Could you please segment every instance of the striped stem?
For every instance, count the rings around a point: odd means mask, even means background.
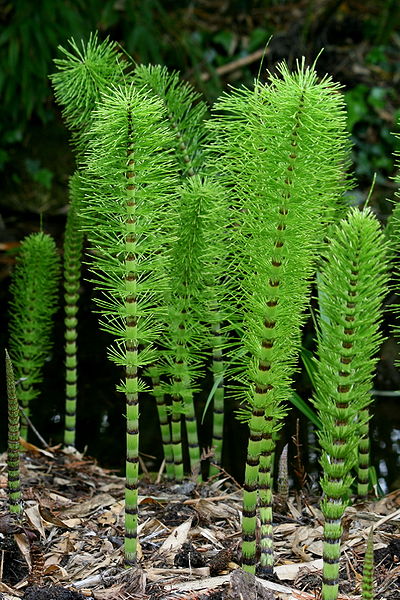
[[[66,391],[65,418],[64,445],[76,446],[76,415],[77,393],[77,320],[81,267],[81,260],[83,241],[83,234],[79,229],[79,218],[77,213],[80,201],[79,194],[79,176],[77,172],[71,179],[70,186],[71,202],[67,218],[64,242],[64,259],[65,321],[65,343]]]
[[[149,373],[151,377],[152,385],[152,393],[156,400],[156,403],[160,426],[163,449],[163,454],[165,461],[165,465],[167,478],[171,480],[175,478],[174,457],[172,443],[171,430],[165,394],[160,384],[160,378],[156,375],[152,374],[152,367],[149,368]]]
[[[224,338],[221,334],[220,320],[218,318],[218,312],[214,310],[210,312],[215,319],[212,320],[211,329],[212,336],[211,340],[212,344],[212,369],[214,385],[216,385],[213,401],[213,431],[212,444],[214,452],[213,462],[217,465],[221,465],[223,439],[224,417],[224,367],[225,369],[222,347]],[[218,468],[212,465],[210,469],[210,475],[214,475],[219,472]]]
[[[362,587],[362,600],[373,600],[374,596],[373,590],[374,570],[374,561],[373,538],[373,527],[371,527],[368,537],[366,550],[364,560],[363,570]]]
[[[369,428],[369,412],[368,408],[360,412],[360,421],[358,449],[358,466],[357,489],[358,496],[365,497],[368,495],[369,487],[369,459],[370,451]]]
[[[10,512],[19,515],[22,513],[20,476],[20,462],[19,445],[20,423],[20,414],[15,387],[14,373],[11,360],[6,349],[5,351],[6,371],[8,406],[8,444],[7,463],[9,506]]]

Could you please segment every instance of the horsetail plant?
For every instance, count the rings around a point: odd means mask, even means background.
[[[7,350],[5,350],[6,373],[8,404],[8,443],[7,464],[8,484],[9,506],[10,512],[17,515],[21,515],[22,511],[20,480],[20,412],[16,393],[13,367]]]
[[[163,101],[167,111],[169,125],[174,136],[174,147],[181,174],[182,184],[178,206],[179,236],[175,247],[171,268],[170,323],[170,335],[166,339],[170,367],[167,373],[173,382],[170,391],[174,400],[172,410],[173,447],[175,451],[176,475],[178,481],[182,476],[180,441],[180,414],[183,410],[187,429],[190,461],[192,466],[199,458],[198,440],[193,397],[197,366],[200,362],[199,351],[207,352],[208,346],[212,346],[214,380],[218,377],[218,384],[214,399],[214,417],[215,461],[219,463],[221,457],[223,418],[223,383],[222,379],[223,359],[222,355],[223,339],[220,323],[222,317],[220,280],[227,251],[226,235],[223,230],[226,219],[221,215],[226,209],[225,197],[220,186],[210,181],[205,163],[204,139],[206,134],[204,122],[208,109],[196,91],[187,83],[181,82],[177,73],[169,73],[165,67],[140,65],[135,69],[134,83],[148,88]]]
[[[363,569],[362,588],[362,600],[373,600],[374,596],[373,589],[374,561],[373,538],[373,527],[371,527],[367,540],[366,552],[365,553]]]
[[[66,392],[65,419],[64,442],[67,445],[75,446],[76,426],[77,381],[77,320],[83,241],[83,234],[80,228],[80,219],[78,215],[81,203],[81,195],[80,176],[77,171],[70,179],[70,203],[64,237],[64,264],[65,336],[65,342]]]
[[[109,352],[110,359],[125,369],[125,378],[117,388],[126,395],[127,441],[125,502],[125,559],[128,566],[136,561],[137,537],[138,463],[139,433],[139,396],[148,389],[141,376],[144,369],[155,362],[158,353],[156,347],[164,328],[166,309],[163,303],[168,286],[169,249],[173,240],[173,222],[175,211],[176,167],[171,153],[172,137],[163,120],[166,115],[162,103],[130,85],[117,87],[102,96],[93,115],[93,123],[90,130],[88,149],[83,177],[85,194],[82,211],[83,226],[94,251],[92,268],[96,275],[95,281],[100,294],[96,300],[101,316],[101,327],[114,336],[115,342]]]
[[[60,279],[60,263],[54,240],[50,235],[41,232],[27,236],[22,242],[10,286],[11,297],[10,306],[10,337],[9,342],[10,354],[17,379],[21,380],[17,390],[17,397],[24,412],[29,418],[29,404],[39,393],[35,386],[42,380],[42,369],[52,345],[51,334],[53,323],[52,319],[57,307],[59,277]],[[23,417],[21,429],[21,437],[27,439],[27,422]]]
[[[150,373],[153,377],[153,381],[160,421],[167,472],[171,473],[171,447],[172,449],[174,476],[178,482],[183,479],[183,454],[181,432],[181,417],[182,413],[187,430],[190,462],[192,466],[200,457],[193,394],[193,381],[196,373],[191,367],[193,362],[199,362],[195,354],[196,343],[192,323],[193,319],[191,302],[188,301],[187,282],[182,285],[173,260],[171,264],[171,287],[175,291],[169,295],[168,301],[170,305],[168,313],[169,330],[165,340],[170,353],[169,368],[164,374],[171,378],[171,386],[166,388],[158,383],[158,366],[151,367]],[[203,130],[202,124],[207,110],[204,102],[199,101],[199,96],[189,84],[181,81],[177,73],[169,73],[165,67],[140,65],[135,68],[134,81],[138,87],[150,90],[165,106],[169,127],[173,135],[175,154],[182,180],[193,177],[202,165],[202,156],[200,146]],[[172,438],[168,434],[166,419],[166,392],[172,395]],[[195,223],[188,223],[181,219],[181,227],[195,227]],[[185,232],[178,231],[181,238]],[[181,298],[182,293],[186,300]]]
[[[318,83],[315,69],[305,67],[304,60],[292,74],[284,64],[280,65],[278,75],[270,77],[270,86],[256,81],[254,92],[244,88],[225,95],[216,103],[216,110],[225,113],[209,122],[216,139],[214,146],[216,168],[221,179],[231,191],[230,201],[234,207],[232,230],[234,267],[239,275],[237,285],[241,292],[239,299],[243,312],[243,346],[236,376],[244,386],[241,396],[247,404],[242,415],[249,425],[250,432],[244,481],[242,562],[245,570],[254,573],[256,560],[256,510],[259,490],[261,523],[261,563],[264,573],[271,573],[273,568],[271,467],[275,442],[274,437],[281,427],[285,410],[284,403],[289,400],[291,384],[300,345],[300,331],[309,297],[309,281],[314,269],[314,255],[321,246],[325,225],[335,212],[346,184],[344,170],[348,160],[348,144],[345,133],[344,103],[338,87],[326,76]]]
[[[324,493],[321,506],[324,517],[323,588],[323,600],[336,600],[338,593],[340,546],[342,531],[341,520],[348,501],[352,481],[351,470],[357,463],[357,447],[361,426],[365,421],[367,408],[371,401],[372,378],[377,360],[375,354],[382,340],[379,328],[382,317],[382,303],[387,287],[387,245],[377,220],[369,208],[362,210],[352,209],[346,219],[332,229],[318,288],[320,301],[320,310],[314,404],[318,410],[322,426],[318,434],[322,450],[321,463],[323,470],[321,485]]]
[[[92,124],[92,112],[102,92],[111,86],[124,82],[123,64],[115,42],[111,42],[108,38],[102,42],[99,41],[97,33],[90,35],[86,44],[82,39],[80,47],[74,39],[69,40],[70,49],[59,46],[63,58],[53,60],[59,71],[50,76],[55,92],[56,101],[63,107],[63,117],[67,126],[72,132],[72,139],[79,157],[85,151],[87,140],[86,134]]]

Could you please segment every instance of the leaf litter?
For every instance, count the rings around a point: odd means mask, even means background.
[[[224,474],[205,483],[187,480],[179,484],[162,480],[155,483],[148,477],[140,480],[139,491],[138,566],[127,570],[123,566],[124,480],[73,449],[49,448],[44,453],[31,444],[21,461],[21,476],[25,508],[22,522],[17,521],[7,513],[6,455],[0,456],[0,600],[80,600],[85,597],[100,600],[312,600],[319,599],[322,579],[322,546],[323,518],[318,506],[319,499],[298,492],[286,502],[275,500],[274,523],[275,576],[271,581],[245,574],[240,568],[240,552],[242,492],[238,484]],[[376,501],[363,502],[347,508],[343,522],[344,532],[341,559],[340,600],[361,598],[362,569],[367,537],[372,525],[374,531],[375,581],[375,597],[393,600],[400,599],[400,489]]]

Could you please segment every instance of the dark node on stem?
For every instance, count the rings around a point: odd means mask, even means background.
[[[260,361],[259,364],[259,370],[263,371],[267,371],[270,370],[271,366],[270,364],[265,362],[266,361]]]
[[[344,330],[344,334],[349,335],[353,335],[354,333],[354,329],[346,328]]]
[[[339,371],[339,375],[342,377],[348,377],[350,374],[350,372],[343,371]]]
[[[269,283],[269,285],[272,287],[278,287],[280,284],[279,280],[271,280],[270,278]]]
[[[356,305],[355,303],[351,302],[347,302],[347,308],[352,309],[354,309]]]
[[[345,348],[352,348],[353,346],[352,342],[342,342],[342,347]]]
[[[341,394],[348,394],[346,393],[350,391],[350,386],[348,385],[338,385],[336,389]]]
[[[276,307],[278,303],[278,300],[270,300],[267,302],[267,306],[270,307]]]
[[[269,328],[274,328],[276,326],[276,322],[275,321],[271,321],[265,320],[264,323],[264,327]]]
[[[275,340],[266,339],[262,341],[262,347],[265,349],[269,349],[273,347],[274,341]]]
[[[284,243],[283,241],[276,241],[275,243],[275,247],[278,248],[279,248],[283,247]]]
[[[247,534],[243,533],[242,536],[242,540],[246,542],[253,542],[255,537],[254,534]],[[250,518],[254,517],[255,512],[245,511],[243,511],[243,516],[249,517]],[[253,562],[246,562],[246,564],[253,564]],[[246,559],[246,561],[252,561],[252,559]],[[243,559],[243,562],[245,562],[245,559]],[[249,514],[245,514],[245,512],[247,513]]]
[[[272,266],[276,267],[280,267],[282,264],[282,262],[280,261],[272,260]]]
[[[282,207],[279,209],[279,213],[283,215],[287,215],[288,213],[288,209],[284,207]]]
[[[286,225],[284,224],[280,224],[277,226],[277,230],[281,231],[286,229]]]

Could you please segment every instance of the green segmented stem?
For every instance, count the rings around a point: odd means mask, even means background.
[[[382,303],[387,283],[387,265],[386,244],[378,222],[369,209],[349,211],[348,217],[332,229],[330,244],[326,251],[326,259],[319,283],[320,311],[318,342],[318,359],[315,377],[316,393],[314,402],[319,412],[322,428],[319,433],[320,444],[323,450],[321,460],[324,473],[321,484],[324,494],[321,507],[324,516],[323,587],[322,594],[324,600],[336,600],[338,594],[340,549],[342,530],[341,520],[347,504],[352,480],[350,473],[357,460],[357,449],[361,426],[365,425],[367,416],[366,409],[371,401],[372,378],[376,361],[375,354],[382,339],[379,327],[382,316]]]
[[[81,267],[83,240],[83,234],[80,230],[80,221],[78,215],[80,204],[80,184],[79,175],[77,172],[70,180],[70,195],[71,201],[67,218],[64,241],[64,283],[65,317],[64,321],[65,327],[65,343],[66,391],[65,418],[64,445],[75,446],[76,438],[77,375],[77,325],[78,321],[77,317],[81,271]]]
[[[374,569],[374,561],[373,538],[373,527],[371,527],[370,531],[368,536],[363,568],[362,589],[362,600],[373,600],[374,596],[373,591]]]
[[[313,259],[321,245],[326,226],[332,219],[347,184],[343,167],[348,164],[348,144],[345,132],[345,117],[343,100],[337,92],[338,87],[327,77],[318,83],[315,70],[306,68],[303,61],[292,75],[284,64],[280,68],[280,77],[270,76],[270,86],[257,83],[254,91],[243,89],[222,96],[215,106],[223,114],[208,123],[215,140],[212,148],[217,174],[231,192],[233,253],[231,257],[232,269],[238,273],[237,289],[240,293],[236,303],[242,307],[244,359],[232,352],[236,366],[231,373],[244,384],[242,398],[250,406],[239,414],[248,421],[250,433],[247,456],[243,500],[243,569],[254,573],[256,560],[256,522],[257,488],[260,487],[261,547],[261,564],[264,572],[271,573],[273,562],[272,537],[272,499],[271,476],[275,437],[281,427],[300,344],[300,331],[309,296],[309,280],[314,268]]]
[[[214,456],[212,462],[216,465],[221,465],[223,440],[224,418],[224,372],[225,368],[223,355],[224,337],[221,333],[221,320],[218,309],[213,310],[211,306],[210,314],[212,318],[211,323],[212,366],[213,380],[216,387],[213,400],[213,429],[212,444],[214,451]],[[218,467],[212,465],[210,469],[210,476],[219,473]]]
[[[97,288],[103,294],[95,298],[101,317],[101,327],[114,336],[115,343],[109,350],[109,358],[124,369],[125,377],[117,389],[126,395],[126,444],[125,529],[125,561],[128,566],[135,563],[137,550],[139,442],[139,397],[148,389],[140,374],[158,361],[158,352],[156,348],[164,331],[166,315],[165,298],[169,290],[167,277],[171,241],[174,237],[175,191],[177,182],[176,167],[171,157],[172,138],[164,123],[165,112],[161,103],[130,85],[114,88],[103,95],[93,116],[93,123],[89,136],[86,168],[82,171],[85,185],[82,213],[82,223],[95,250],[92,269],[95,273]]]
[[[174,458],[172,444],[171,428],[170,424],[165,395],[160,383],[160,378],[156,373],[157,369],[153,366],[148,369],[152,384],[152,389],[151,391],[156,400],[157,410],[159,419],[165,464],[167,479],[174,479],[175,475],[174,462]]]
[[[369,459],[370,451],[369,428],[369,410],[367,409],[360,411],[360,421],[358,449],[358,463],[357,486],[357,494],[361,497],[365,497],[368,495],[369,487]]]
[[[42,380],[42,369],[52,346],[51,335],[53,323],[52,318],[57,308],[58,292],[58,286],[60,274],[60,263],[54,241],[49,235],[42,233],[36,233],[28,236],[23,240],[12,277],[10,288],[11,293],[10,312],[10,337],[9,344],[11,358],[17,379],[22,380],[17,388],[17,397],[25,413],[29,417],[29,404],[39,393],[35,386]],[[21,431],[21,437],[26,440],[28,428],[26,420],[22,418]]]
[[[20,412],[16,393],[13,367],[7,350],[5,350],[6,373],[8,404],[8,442],[7,465],[9,508],[10,512],[19,515],[22,513],[20,475],[20,445],[19,441],[20,431]]]
[[[222,232],[225,222],[219,218],[224,201],[221,191],[205,177],[204,153],[202,142],[205,135],[204,120],[207,110],[205,103],[199,100],[199,96],[190,85],[182,83],[177,73],[169,73],[166,68],[157,66],[138,66],[135,71],[135,83],[148,87],[164,102],[171,130],[174,136],[174,148],[180,168],[183,185],[179,212],[180,226],[175,257],[171,264],[171,287],[174,292],[169,299],[171,306],[171,341],[167,341],[169,351],[176,354],[175,361],[167,374],[173,380],[172,387],[181,386],[184,380],[188,386],[181,403],[175,394],[173,423],[176,459],[180,460],[181,450],[177,450],[178,436],[179,405],[184,411],[183,421],[187,428],[190,461],[192,466],[199,461],[200,456],[193,398],[193,384],[197,375],[196,366],[200,363],[198,354],[201,347],[207,348],[210,340],[204,327],[200,327],[200,322],[208,323],[214,334],[220,328],[215,316],[222,316],[218,307],[221,295],[218,284],[224,269],[222,265],[226,250],[226,235]],[[215,400],[218,437],[222,435],[223,409],[223,381],[221,377]],[[213,335],[214,369],[219,373],[222,366],[221,343],[217,343],[217,335]],[[186,361],[187,373],[182,377],[174,371],[180,371]],[[185,357],[181,357],[183,346],[187,347]],[[219,462],[221,440],[218,443]]]

